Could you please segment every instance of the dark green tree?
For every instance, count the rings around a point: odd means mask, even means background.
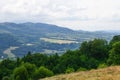
[[[96,39],[92,41],[91,49],[91,53],[90,56],[93,57],[98,60],[105,60],[108,56],[108,45],[106,40],[100,39]]]
[[[43,66],[41,66],[38,70],[37,69],[33,75],[33,79],[36,80],[40,79],[41,78],[49,77],[54,75],[54,73],[50,70],[46,68]]]
[[[11,73],[12,75],[12,72],[16,66],[16,65],[15,61],[13,61],[9,59],[6,59],[1,62],[0,63],[0,80],[3,80],[1,79],[5,76],[10,76]]]
[[[112,46],[112,50],[111,48],[109,56],[107,63],[108,62],[109,65],[120,65],[120,41],[117,41],[119,42],[115,42]]]
[[[1,79],[4,80],[10,80],[8,76],[5,76]]]
[[[36,66],[34,64],[28,63],[24,63],[22,64],[26,69],[28,73],[30,79],[31,77],[32,79],[33,74],[35,71],[36,70]]]
[[[48,58],[47,62],[46,63],[46,67],[51,70],[53,70],[55,66],[59,63],[59,56],[56,52],[56,54],[50,55]]]
[[[110,45],[114,44],[116,42],[120,41],[120,35],[115,35],[117,36],[114,36],[110,42]]]
[[[20,66],[20,67],[15,68],[14,72],[13,70],[14,80],[28,80],[29,79],[29,75],[26,68],[24,66]]]
[[[98,60],[102,60],[102,61],[106,59],[108,56],[108,45],[106,40],[100,39],[95,39],[92,41],[87,41],[89,42],[86,41],[82,43],[80,48],[80,52],[88,57],[90,57],[94,58]]]
[[[80,55],[78,50],[73,51],[69,50],[61,56],[60,57],[59,62],[54,68],[54,72],[57,73],[64,73],[65,71],[68,67],[73,68],[76,70],[78,69],[81,63]]]

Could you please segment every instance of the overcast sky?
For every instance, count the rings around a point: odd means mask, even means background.
[[[66,27],[77,30],[88,30],[92,31],[99,30],[120,30],[120,0],[0,0],[0,22],[15,22],[19,23],[24,22],[39,22],[53,24],[61,26]]]

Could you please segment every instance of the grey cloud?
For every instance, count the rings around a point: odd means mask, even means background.
[[[69,28],[76,29],[86,29],[90,30],[91,28],[90,26],[99,26],[98,27],[93,27],[92,28],[92,30],[99,29],[108,29],[110,28],[105,26],[109,26],[114,29],[115,26],[117,26],[116,28],[119,29],[120,23],[119,25],[120,19],[120,0],[62,0],[64,1],[58,0],[0,0],[0,22],[7,22],[11,21],[16,22],[37,22],[52,23],[58,25],[69,26]],[[87,28],[85,28],[81,27],[83,26]],[[102,26],[103,27],[99,27],[100,26]],[[112,22],[112,27],[111,25]],[[77,26],[79,27],[74,27]],[[79,23],[80,21],[80,25]],[[103,25],[104,23],[105,25]],[[77,24],[79,25],[76,25]]]
[[[61,18],[60,20],[67,21],[85,21],[96,20],[91,18],[85,17],[63,17],[65,18]]]

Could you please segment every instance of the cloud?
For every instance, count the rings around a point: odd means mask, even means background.
[[[41,22],[54,24],[62,26],[65,26],[72,29],[76,29],[91,30],[98,30],[106,29],[104,30],[113,29],[120,29],[120,8],[120,0],[68,0],[62,0],[64,1],[58,0],[0,0],[0,22],[37,22]]]

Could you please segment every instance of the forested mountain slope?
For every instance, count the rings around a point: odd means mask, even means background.
[[[5,22],[7,23],[0,23],[0,56],[5,57],[12,57],[7,55],[3,52],[8,52],[5,50],[8,50],[16,56],[22,56],[26,54],[27,54],[28,51],[35,52],[40,52],[49,54],[54,53],[62,53],[67,50],[70,49],[75,49],[79,48],[80,43],[84,41],[93,40],[95,38],[100,38],[110,40],[115,34],[119,34],[117,33],[111,33],[103,31],[94,32],[82,31],[76,31],[69,29],[61,27],[55,25],[40,23],[30,23],[32,22],[24,23],[18,23],[20,24],[14,23],[9,23]],[[10,49],[11,46],[14,49]]]

